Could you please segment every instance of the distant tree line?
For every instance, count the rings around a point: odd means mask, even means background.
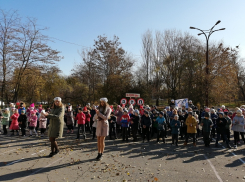
[[[124,50],[117,36],[109,39],[104,35],[98,36],[94,43],[93,47],[89,49],[82,49],[79,53],[82,61],[73,67],[72,74],[68,76],[63,76],[57,64],[62,58],[59,51],[52,49],[47,43],[51,40],[43,33],[47,28],[40,28],[37,24],[35,19],[29,18],[22,20],[16,12],[5,12],[1,9],[0,23],[0,100],[7,102],[14,102],[21,100],[29,103],[46,101],[50,103],[55,96],[61,96],[66,103],[78,104],[95,103],[101,97],[107,97],[110,103],[119,103],[120,99],[125,97],[125,93],[140,93],[148,104],[153,98],[158,106],[160,99],[167,99],[190,98],[196,103],[204,104],[205,97],[204,93],[205,89],[206,45],[195,36],[175,30],[167,30],[154,32],[147,30],[142,36],[141,60],[137,60],[129,53]],[[211,104],[217,104],[221,102],[227,102],[236,99],[245,100],[245,75],[243,63],[243,59],[239,57],[239,47],[232,48],[224,45],[223,42],[209,44],[209,66],[210,74],[208,78],[210,101]]]

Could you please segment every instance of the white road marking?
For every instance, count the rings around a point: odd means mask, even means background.
[[[245,160],[244,162],[240,157],[239,160],[244,164],[245,164]],[[234,155],[232,156],[237,156],[234,152],[230,152]],[[223,145],[219,144],[220,145],[221,145],[224,150],[225,148]]]
[[[20,161],[24,159],[25,158],[21,158],[21,159],[14,161],[6,165],[7,166],[11,165]]]
[[[245,164],[245,160],[244,162],[240,157],[239,160],[244,164]],[[235,156],[238,156],[233,152],[231,153]]]
[[[37,154],[46,150],[45,148],[44,150],[42,150],[36,153],[30,154],[33,155]]]
[[[35,171],[29,175],[18,181],[19,182],[20,182],[26,179],[32,175],[36,174],[37,173],[45,168],[46,168],[59,161],[65,158],[65,156],[61,158],[60,158],[57,160],[51,163],[46,166],[41,168],[36,171]],[[77,152],[78,151],[75,151],[69,154],[70,155],[71,155]]]
[[[16,163],[26,158],[22,158],[20,159],[7,164],[6,166],[8,166]],[[44,150],[42,150],[36,153],[30,154],[33,155],[37,154],[46,150],[45,148]]]
[[[223,181],[219,175],[215,168],[211,162],[204,153],[205,160],[206,159],[208,161],[216,176],[220,182],[224,182]]]

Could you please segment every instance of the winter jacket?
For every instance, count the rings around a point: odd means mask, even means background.
[[[217,127],[216,122],[218,118],[218,115],[214,113],[211,113],[211,117],[213,124],[213,128],[216,128]]]
[[[19,115],[20,114],[16,113],[14,114],[10,117],[12,120],[11,124],[9,129],[14,130],[19,130],[19,126],[18,119]]]
[[[88,114],[88,112],[84,112],[86,118],[85,119],[85,123],[90,123],[91,114]]]
[[[26,128],[27,126],[27,116],[24,114],[20,114],[22,115],[19,115],[18,121],[21,128]]]
[[[9,123],[10,113],[5,113],[5,112],[1,115],[3,116],[2,121],[2,125],[9,125]]]
[[[47,119],[44,115],[44,117],[41,115],[39,119],[39,128],[46,128],[47,124]]]
[[[111,116],[109,120],[108,119],[109,123],[109,127],[116,127],[117,119],[115,116]]]
[[[225,133],[226,129],[225,131],[226,127],[227,121],[225,118],[218,118],[216,122],[217,126],[216,130],[218,131],[216,132],[221,134]]]
[[[151,127],[152,121],[150,117],[148,116],[149,117],[144,116],[143,115],[141,119],[141,123],[142,127],[144,125],[147,127]]]
[[[26,109],[25,108],[24,106],[23,108],[19,108],[18,111],[20,116],[21,115],[21,111]]]
[[[233,131],[240,132],[244,132],[244,124],[245,126],[244,116],[242,115],[243,116],[238,116],[236,115],[233,119],[232,125],[233,123],[232,129]]]
[[[91,115],[90,122],[93,122],[93,118],[96,113],[96,111],[92,109],[90,112]]]
[[[157,129],[160,130],[165,130],[166,128],[166,121],[164,117],[159,117],[161,116],[157,117],[156,121],[155,121],[157,124]]]
[[[50,110],[50,112],[48,116],[46,116],[49,120],[49,125],[48,136],[51,137],[57,137],[61,138],[63,135],[64,122],[64,118],[65,108],[63,104],[61,107],[54,106],[54,108]]]
[[[231,122],[232,124],[231,118],[229,116],[224,118],[227,120],[226,129],[230,131],[231,127]]]
[[[157,114],[153,114],[151,115],[152,123],[152,127],[157,128],[158,126],[158,122],[157,124],[156,120],[158,116]]]
[[[123,115],[121,118],[121,126],[124,127],[128,128],[130,124],[130,119],[129,115]]]
[[[73,125],[74,124],[74,120],[73,113],[72,111],[68,111],[66,114],[66,124],[69,125]]]
[[[119,110],[116,110],[115,115],[117,118],[117,124],[120,125],[121,125],[121,118],[123,114],[124,113]]]
[[[213,124],[211,119],[208,119],[204,118],[201,120],[201,124],[203,124],[202,127],[203,132],[210,132],[211,128],[209,127],[213,125],[211,124]]]
[[[36,127],[37,125],[37,116],[35,115],[33,116],[32,114],[29,118],[29,122],[30,122],[29,126],[32,127]]]
[[[175,134],[179,134],[180,122],[181,121],[175,120],[173,119],[170,124],[171,128],[172,128],[172,132],[170,133]],[[178,125],[175,125],[176,124]]]
[[[80,124],[85,124],[85,121],[86,117],[84,113],[82,112],[80,113],[78,113],[75,119],[76,121],[77,119],[77,123]]]
[[[196,119],[192,116],[193,117],[187,117],[185,124],[187,125],[187,133],[197,133],[197,129],[196,128],[198,123],[197,123]]]
[[[132,120],[133,124],[131,124],[132,128],[138,128],[139,127],[140,117],[138,116],[132,115],[131,118],[131,122]]]

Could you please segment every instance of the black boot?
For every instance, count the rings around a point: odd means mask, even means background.
[[[103,158],[103,153],[101,153],[100,156],[99,160],[101,161]]]
[[[101,154],[99,152],[98,155],[96,158],[96,160],[100,160],[101,156]]]

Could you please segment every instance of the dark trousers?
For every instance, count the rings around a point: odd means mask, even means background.
[[[86,138],[85,125],[86,124],[78,124],[77,137],[78,138],[80,138],[80,130],[81,128],[81,132],[84,137],[85,138]]]
[[[120,133],[121,133],[121,125],[120,124],[116,124],[117,134]]]
[[[44,134],[46,130],[46,128],[41,128],[40,131],[41,129],[41,134]]]
[[[127,142],[128,140],[128,128],[126,127],[122,127],[122,137],[124,141],[126,137]]]
[[[237,145],[237,143],[239,140],[239,132],[234,131],[234,144]]]
[[[212,126],[211,133],[211,139],[214,138],[215,138],[215,133],[216,129],[213,127]]]
[[[93,140],[95,137],[96,131],[96,127],[91,128],[93,129]]]
[[[230,142],[230,130],[228,129],[226,129],[226,133],[228,142]]]
[[[173,143],[178,144],[178,139],[179,135],[177,134],[172,134],[172,144],[175,144]]]
[[[186,141],[184,142],[188,143],[189,136],[190,137],[194,138],[193,139],[193,143],[196,143],[196,133],[187,133],[186,137]]]
[[[85,123],[85,125],[86,131],[90,131],[88,132],[92,133],[90,126],[90,122],[89,122]]]
[[[135,141],[137,140],[137,135],[138,127],[136,126],[134,127],[132,127],[132,133],[134,142]]]
[[[156,127],[152,127],[151,136],[152,137],[154,137],[154,134],[158,132],[157,128]]]
[[[21,127],[22,136],[26,135],[26,127]]]
[[[150,127],[143,128],[142,126],[142,137],[144,142],[145,138],[146,137],[149,142],[150,138]]]
[[[6,126],[8,125],[3,125],[3,128],[4,134],[7,134],[7,131]]]
[[[217,146],[218,144],[218,142],[222,137],[223,139],[226,143],[228,146],[229,144],[226,133],[222,134],[221,133],[217,133],[216,144]]]
[[[67,125],[68,130],[73,130],[74,128],[72,123],[71,125]]]
[[[111,140],[112,136],[113,134],[116,140],[117,137],[116,128],[116,127],[117,126],[110,126],[109,131],[109,136]]]
[[[157,130],[157,143],[159,140],[159,138],[163,138],[162,139],[165,144],[165,130]]]
[[[203,130],[203,138],[205,145],[205,146],[209,146],[210,144],[210,132],[204,132]]]
[[[239,140],[240,142],[240,135],[242,139],[245,143],[244,132],[238,132],[240,133]]]

